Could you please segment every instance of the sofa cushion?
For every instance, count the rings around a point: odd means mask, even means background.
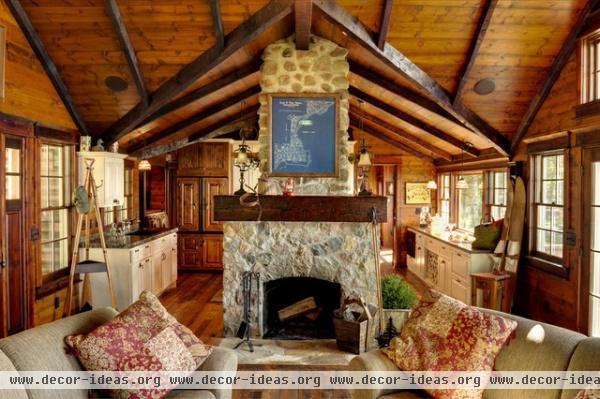
[[[595,371],[600,370],[600,338],[587,338],[580,340],[570,360],[568,367],[568,371]],[[573,399],[577,394],[579,390],[563,390],[562,393],[561,399]]]
[[[80,371],[81,367],[74,357],[66,353],[64,341],[65,335],[88,332],[112,319],[118,313],[110,307],[83,313],[53,322],[28,330],[19,333],[0,340],[0,348],[10,360],[17,370]],[[87,399],[88,395],[86,390],[27,390],[28,398],[33,399]]]
[[[4,390],[0,391],[0,396],[4,399],[27,399],[27,395],[25,389],[17,389],[13,390]],[[0,371],[17,371],[12,363],[8,357],[4,353],[0,351]]]
[[[400,391],[390,394],[378,397],[378,399],[413,399],[432,398],[425,391],[417,390],[403,390],[405,391]]]
[[[516,338],[502,348],[496,359],[495,369],[499,371],[560,371],[568,369],[569,361],[577,346],[585,337],[584,335],[558,327],[534,321],[517,316],[485,309],[481,309],[486,313],[496,315],[501,315],[517,322]],[[526,399],[534,397],[538,399],[557,399],[561,397],[561,389],[549,390],[485,390],[484,399],[500,399],[509,397],[513,399]]]
[[[403,327],[400,335],[392,340],[389,347],[383,350],[396,364],[401,370],[414,371],[418,370],[439,371],[492,371],[496,356],[517,326],[516,322],[498,315],[492,315],[481,312],[475,308],[430,289],[413,310]],[[430,395],[437,398],[481,398],[483,389],[427,389]]]
[[[216,399],[212,392],[205,390],[200,391],[196,390],[174,390],[169,393],[166,398],[169,399]]]

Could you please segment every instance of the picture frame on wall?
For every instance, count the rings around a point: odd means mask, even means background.
[[[268,95],[270,144],[268,161],[270,176],[283,177],[300,177],[304,176],[321,177],[339,177],[339,108],[340,96],[334,93],[296,94],[283,93]]]
[[[431,203],[431,191],[427,187],[427,182],[406,182],[405,187],[405,205],[422,205]]]

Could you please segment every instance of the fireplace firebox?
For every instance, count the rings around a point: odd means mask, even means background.
[[[333,311],[340,307],[342,294],[340,284],[312,277],[287,277],[265,282],[264,287],[263,308],[264,320],[264,338],[279,339],[326,339],[335,338],[333,319]]]

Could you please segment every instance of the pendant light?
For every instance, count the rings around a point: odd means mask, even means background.
[[[468,189],[468,184],[464,178],[463,176],[460,176],[456,184],[456,189],[460,189],[460,190],[464,189]],[[465,168],[464,167],[464,149],[465,148],[461,147],[461,169]],[[466,147],[471,147],[471,143],[465,142]]]

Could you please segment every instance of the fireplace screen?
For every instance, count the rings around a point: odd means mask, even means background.
[[[341,306],[341,288],[340,284],[320,279],[307,277],[290,277],[273,280],[265,283],[264,288],[263,314],[264,318],[264,338],[285,339],[326,339],[335,338],[333,323],[333,311]]]

